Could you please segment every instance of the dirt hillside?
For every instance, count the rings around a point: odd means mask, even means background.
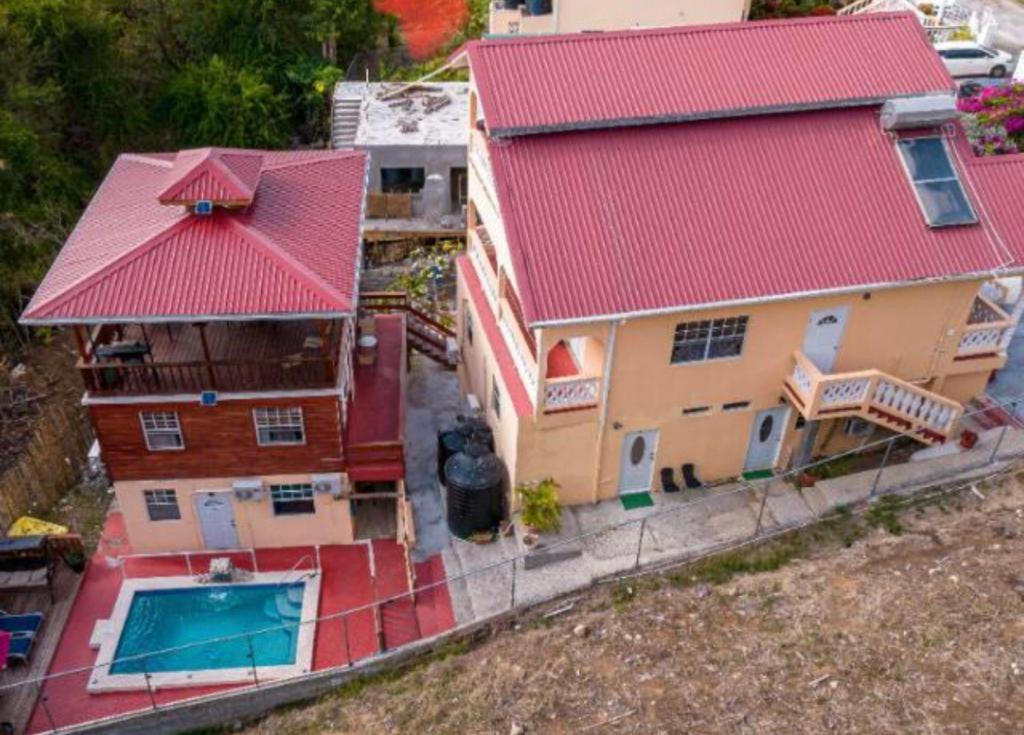
[[[599,589],[578,601],[571,611],[546,619],[540,614],[479,644],[398,675],[347,688],[306,707],[283,710],[246,730],[250,735],[404,733],[547,733],[666,733],[1020,733],[1024,731],[1024,495],[1019,478],[995,487],[979,486],[983,499],[969,491],[941,505],[902,513],[874,513],[874,523],[848,518],[815,535],[750,558],[718,560],[699,569]],[[735,574],[743,569],[779,569],[758,574]]]

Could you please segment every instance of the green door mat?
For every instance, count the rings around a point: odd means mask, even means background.
[[[742,474],[743,480],[754,480],[770,478],[774,476],[774,471],[771,469],[764,469],[766,470],[761,470],[746,472]]]
[[[653,506],[654,502],[649,492],[638,492],[619,496],[625,510],[632,510],[640,508]]]

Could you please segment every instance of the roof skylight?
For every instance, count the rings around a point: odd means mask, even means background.
[[[956,170],[951,162],[945,141],[941,137],[902,138],[897,144],[904,164],[929,227],[942,227],[977,223],[977,217],[966,195]]]

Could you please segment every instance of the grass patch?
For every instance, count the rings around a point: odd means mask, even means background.
[[[872,527],[880,527],[894,535],[901,535],[904,530],[900,517],[900,513],[903,508],[900,497],[892,495],[887,495],[881,497],[868,511],[865,516],[866,522]]]

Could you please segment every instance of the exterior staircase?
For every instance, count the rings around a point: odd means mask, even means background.
[[[346,148],[354,145],[359,126],[362,104],[362,97],[344,97],[336,101],[333,109],[331,139],[333,148]]]
[[[413,305],[405,292],[362,292],[360,296],[360,308],[368,312],[385,313],[403,312],[406,316],[408,346],[448,369],[454,369],[458,361],[454,348],[455,332]]]
[[[377,608],[378,619],[377,624],[379,648],[381,652],[394,649],[420,639],[422,636],[416,609],[414,598],[411,595],[381,603]]]
[[[824,375],[802,351],[794,355],[794,369],[785,382],[786,395],[807,420],[817,420],[850,417],[859,417],[895,432],[904,433],[927,445],[941,444],[952,438],[964,408],[957,402],[880,371],[872,370]]]

